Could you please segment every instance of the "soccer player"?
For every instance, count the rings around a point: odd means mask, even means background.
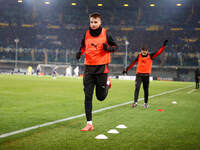
[[[56,79],[57,73],[56,68],[57,70],[57,66],[56,65],[53,69],[52,74],[53,79]]]
[[[155,58],[161,54],[164,50],[168,41],[169,40],[165,40],[162,46],[158,51],[153,53],[149,53],[147,48],[141,48],[141,53],[139,53],[135,60],[123,71],[123,74],[127,74],[128,71],[137,63],[136,75],[135,88],[134,98],[134,102],[132,105],[133,108],[137,106],[139,92],[141,84],[142,83],[143,83],[144,95],[144,108],[148,108],[148,104],[149,86],[149,77],[151,73],[152,69],[152,65],[154,58]]]
[[[40,76],[41,71],[41,67],[40,64],[38,64],[36,70],[37,76]]]
[[[85,110],[87,122],[87,125],[80,131],[90,131],[94,129],[94,127],[92,121],[92,99],[93,95],[94,87],[96,88],[96,96],[99,101],[103,101],[106,97],[107,96],[109,87],[111,87],[111,83],[109,78],[108,77],[109,70],[107,65],[111,62],[111,58],[110,53],[116,51],[117,49],[118,48],[111,35],[106,29],[101,26],[102,22],[102,18],[100,14],[96,13],[94,13],[89,16],[90,21],[89,30],[86,31],[82,40],[80,50],[76,55],[76,58],[79,59],[85,52],[84,70],[83,85],[84,83],[85,105]]]
[[[32,66],[29,66],[28,69],[28,75],[32,75]]]
[[[74,74],[77,78],[79,75],[79,66],[77,66],[74,70]]]
[[[66,76],[71,77],[72,75],[72,69],[71,65],[67,67],[66,70]]]

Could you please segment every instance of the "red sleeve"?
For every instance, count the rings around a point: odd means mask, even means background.
[[[138,60],[139,56],[139,54],[136,58],[126,69],[127,72],[135,65]]]
[[[134,61],[131,63],[132,64],[128,66],[130,67],[127,67],[126,71],[128,72],[136,63],[136,61]]]
[[[81,51],[81,56],[84,54],[85,50],[85,39],[86,33],[85,33],[81,42],[80,53]]]
[[[166,46],[162,46],[157,52],[152,54],[151,58],[153,59],[158,56],[164,51],[165,47]]]
[[[81,48],[81,57],[83,55],[85,51],[85,47]]]

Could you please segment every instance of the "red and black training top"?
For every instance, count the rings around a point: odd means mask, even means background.
[[[113,48],[112,52],[115,52],[118,48],[117,44],[114,41],[112,37],[110,32],[109,32],[105,29],[101,27],[93,31],[91,28],[85,33],[81,43],[80,51],[82,56],[85,52],[85,68],[84,72],[87,73],[92,74],[109,73],[108,66],[111,60],[110,59],[110,52],[105,51],[103,48],[103,43],[105,43]]]
[[[157,57],[164,51],[165,47],[166,46],[162,46],[157,52],[153,53],[149,53],[146,55],[142,55],[140,52],[136,58],[126,69],[127,73],[136,63],[138,63],[137,66],[136,74],[151,74],[153,59]]]

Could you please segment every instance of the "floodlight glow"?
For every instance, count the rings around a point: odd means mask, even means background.
[[[151,2],[150,7],[155,7],[155,5],[156,4],[152,3]]]
[[[128,7],[128,4],[125,4],[122,6],[127,7]]]
[[[100,7],[104,5],[100,3],[96,5]]]
[[[49,1],[45,1],[45,4],[49,5],[51,3]]]
[[[77,3],[72,3],[73,6],[77,5],[75,4]]]
[[[18,3],[22,3],[23,1],[22,0],[18,0]]]
[[[181,3],[177,3],[177,4],[175,5],[179,7],[183,5]]]

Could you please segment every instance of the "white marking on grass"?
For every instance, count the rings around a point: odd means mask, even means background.
[[[118,133],[120,132],[115,129],[111,129],[106,133],[115,134],[120,134]]]
[[[197,90],[195,89],[190,90],[192,91],[187,92],[187,94],[191,94],[193,92]]]
[[[51,125],[62,122],[78,118],[85,116],[85,114],[82,114],[78,115],[62,119],[50,122],[45,123],[43,124],[37,125],[23,129],[7,133],[3,134],[0,135],[0,138],[3,138],[13,135],[25,132],[35,129],[46,126]],[[93,114],[96,113],[100,112],[114,108],[122,106],[133,103],[133,101],[129,101],[124,103],[111,106],[99,109],[92,112]],[[176,92],[180,90],[182,90],[193,86],[187,86],[187,87],[175,89],[176,90],[165,91],[167,92],[162,92],[162,93],[150,96],[149,97],[149,98],[153,98],[159,96],[160,96],[171,93]],[[140,98],[138,101],[144,100],[144,98]]]
[[[172,101],[172,104],[177,104],[177,102],[176,101]]]
[[[96,135],[95,139],[108,139],[108,137],[103,134],[101,134],[97,136]]]
[[[127,128],[125,125],[121,124],[115,127],[118,128],[123,129]]]

